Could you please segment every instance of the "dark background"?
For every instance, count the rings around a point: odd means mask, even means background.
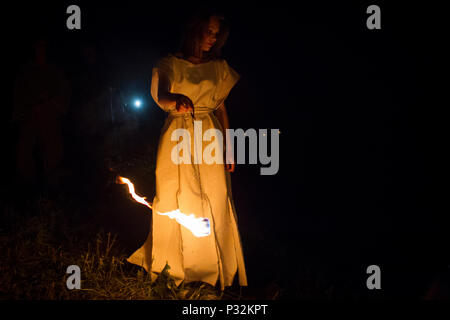
[[[444,9],[428,2],[416,3],[348,2],[282,3],[259,3],[252,5],[228,2],[218,6],[231,23],[231,33],[223,53],[227,61],[242,76],[226,103],[232,128],[280,129],[280,169],[275,176],[260,176],[260,165],[239,165],[232,175],[234,196],[247,262],[250,283],[274,277],[293,278],[304,260],[314,261],[317,268],[328,269],[338,281],[354,281],[357,288],[365,291],[366,267],[374,263],[382,268],[384,293],[407,295],[423,290],[437,275],[446,272],[449,261],[446,216],[449,212],[443,205],[443,162],[444,145],[443,105],[438,96],[443,85],[438,85],[444,37],[443,21],[439,16]],[[112,4],[108,2],[64,1],[57,4],[16,4],[3,11],[4,75],[7,92],[2,103],[3,157],[5,177],[13,177],[15,130],[9,120],[12,103],[12,89],[16,72],[28,55],[30,37],[38,30],[50,30],[53,60],[68,70],[72,68],[80,42],[91,41],[97,44],[108,72],[119,78],[148,84],[152,66],[159,57],[177,49],[181,25],[196,6],[188,3],[164,5],[155,1],[123,1]],[[66,7],[77,3],[81,8],[81,30],[66,30]],[[371,3],[381,6],[381,30],[368,30],[366,9]],[[165,115],[154,107],[146,113],[148,125],[160,130]]]

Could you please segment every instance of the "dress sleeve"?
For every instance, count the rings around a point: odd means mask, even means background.
[[[240,78],[240,76],[233,68],[229,66],[226,60],[222,60],[221,67],[221,80],[219,86],[218,95],[217,97],[218,103],[217,107],[221,105],[225,100],[228,97],[229,93],[234,86]]]
[[[173,62],[173,58],[172,60],[169,54],[168,56],[161,58],[156,64],[152,70],[151,93],[152,97],[158,106],[163,110],[167,112],[171,112],[167,108],[159,103],[158,91],[159,85],[159,80],[162,75],[167,78],[169,82],[169,87],[173,81],[174,77]]]

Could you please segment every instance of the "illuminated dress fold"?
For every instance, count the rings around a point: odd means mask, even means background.
[[[223,129],[213,112],[222,104],[240,76],[223,60],[214,60],[200,64],[195,64],[170,54],[158,61],[157,65],[153,68],[151,94],[155,101],[168,115],[161,131],[156,162],[156,193],[153,203],[152,226],[147,239],[143,245],[126,260],[129,262],[143,267],[150,273],[154,281],[167,263],[170,267],[169,272],[178,285],[182,282],[202,281],[215,286],[219,279],[222,291],[225,286],[231,286],[236,273],[238,273],[240,286],[247,286],[247,280],[242,247],[232,195],[230,173],[226,171],[222,163],[207,164],[194,162],[177,164],[172,161],[171,153],[180,141],[171,141],[171,136],[174,130],[182,128],[190,132],[192,151],[194,154],[194,119],[190,113],[179,113],[175,110],[166,110],[158,101],[158,76],[163,72],[170,82],[170,92],[188,96],[193,101],[195,121],[201,121],[202,134],[209,129]],[[210,236],[196,237],[187,229],[168,217],[155,212],[165,213],[177,209],[186,214],[191,214],[209,219],[211,231]],[[208,143],[203,141],[202,153]]]

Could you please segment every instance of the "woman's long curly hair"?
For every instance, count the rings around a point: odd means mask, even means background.
[[[211,17],[217,17],[220,23],[220,29],[217,35],[215,43],[208,52],[203,52],[205,60],[211,60],[221,58],[221,50],[227,40],[229,33],[229,24],[223,15],[214,11],[202,11],[191,17],[186,24],[182,33],[180,51],[183,55],[186,58],[191,56],[200,57],[202,53],[201,44],[204,34],[207,30],[209,23]]]

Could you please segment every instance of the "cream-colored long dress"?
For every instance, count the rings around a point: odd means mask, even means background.
[[[170,82],[170,92],[184,94],[193,101],[195,121],[201,121],[203,131],[213,128],[222,130],[221,125],[213,113],[224,101],[240,76],[222,59],[214,60],[200,64],[195,64],[170,54],[158,61],[152,75],[151,94],[157,104],[165,111],[169,113],[162,129],[158,149],[156,168],[156,194],[153,202],[152,229],[144,245],[131,255],[127,260],[131,263],[142,266],[150,273],[154,281],[167,263],[170,267],[169,272],[175,279],[176,286],[183,282],[202,281],[215,286],[219,279],[222,291],[225,286],[231,286],[237,271],[240,286],[248,286],[241,242],[237,224],[237,218],[232,197],[230,175],[221,163],[207,164],[203,162],[199,164],[175,164],[171,158],[171,151],[180,141],[170,141],[173,130],[183,128],[189,131],[191,138],[191,145],[194,145],[194,120],[190,113],[180,113],[175,110],[168,110],[158,102],[158,84],[159,74],[164,72]],[[177,209],[186,214],[194,213],[196,217],[209,218],[211,231],[210,236],[196,237],[185,227],[180,225],[176,220],[156,213],[165,213]],[[208,143],[204,141],[202,151]]]

